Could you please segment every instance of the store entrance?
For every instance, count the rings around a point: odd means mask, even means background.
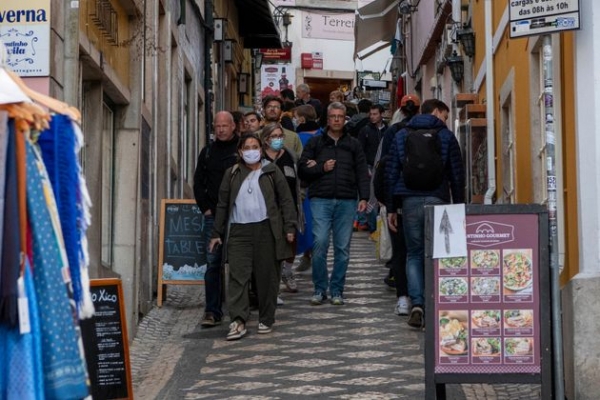
[[[331,91],[344,89],[348,92],[350,92],[352,88],[352,80],[323,78],[310,78],[304,77],[304,83],[308,84],[311,90],[311,97],[320,100],[323,105],[329,104],[329,95]]]

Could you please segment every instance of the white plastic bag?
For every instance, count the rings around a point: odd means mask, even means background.
[[[378,260],[385,262],[389,261],[392,257],[392,249],[391,238],[390,233],[388,229],[387,212],[385,207],[381,205],[379,214],[377,218],[377,230],[379,231],[378,254]]]

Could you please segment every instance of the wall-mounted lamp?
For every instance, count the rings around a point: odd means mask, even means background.
[[[459,83],[462,81],[464,74],[464,66],[463,57],[458,55],[454,50],[452,56],[446,58],[446,64],[450,69],[453,80],[457,83]]]
[[[229,63],[233,62],[233,40],[225,40],[223,43],[223,58],[225,62]]]
[[[471,58],[475,53],[475,37],[473,29],[465,25],[462,29],[457,31],[457,38],[463,46],[464,54]]]
[[[253,58],[254,66],[255,70],[260,70],[263,60],[263,54],[257,49],[256,48],[254,54]]]
[[[214,18],[214,41],[216,42],[220,42],[224,40],[225,40],[227,23],[227,19],[220,18],[216,18],[215,20]]]
[[[400,14],[405,15],[409,15],[416,11],[417,11],[417,7],[412,5],[411,0],[403,0],[399,3],[398,8],[398,10]]]
[[[241,94],[246,94],[248,93],[249,75],[248,73],[242,73],[238,74],[238,93]]]

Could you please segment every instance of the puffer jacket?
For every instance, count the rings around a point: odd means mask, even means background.
[[[336,141],[325,132],[323,134],[310,138],[305,147],[298,165],[300,178],[309,184],[308,189],[309,197],[336,199],[356,199],[365,200],[369,199],[370,180],[365,156],[358,140],[345,133]],[[336,160],[335,169],[326,173],[323,168],[326,161],[332,159]],[[316,165],[312,167],[307,166],[308,160],[316,160]]]
[[[406,136],[408,132],[406,128],[399,131],[395,136],[388,154],[389,158],[386,164],[385,181],[387,187],[393,189],[386,191],[386,207],[393,210],[395,206],[393,201],[394,195],[402,198],[419,196],[420,197],[429,196],[436,197],[446,202],[464,203],[465,199],[465,170],[459,144],[454,135],[446,126],[444,122],[435,116],[430,114],[414,116],[407,124],[407,128],[418,129],[439,129],[438,136],[441,146],[441,156],[445,166],[444,179],[437,189],[430,191],[417,191],[406,188],[402,175],[402,163],[405,157],[405,146]]]
[[[259,179],[259,185],[265,201],[270,226],[275,240],[276,256],[279,261],[294,256],[291,244],[286,241],[286,234],[296,232],[296,208],[288,184],[284,175],[276,164],[264,161]],[[251,171],[248,167],[241,162],[226,170],[219,191],[219,199],[216,209],[215,220],[211,237],[226,241],[228,234],[229,219],[236,199],[242,184]],[[227,246],[224,246],[225,250],[225,259],[227,259]]]

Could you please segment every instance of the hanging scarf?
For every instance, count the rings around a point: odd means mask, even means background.
[[[6,173],[6,163],[8,140],[8,114],[4,111],[0,111],[0,254],[2,254],[3,227],[4,215],[5,195]],[[0,262],[0,270],[1,268],[1,260]]]
[[[80,352],[78,335],[76,330],[74,314],[70,304],[67,288],[63,276],[67,263],[60,235],[60,225],[52,191],[42,162],[31,144],[27,141],[27,208],[30,225],[35,289],[39,308],[44,376],[44,393],[48,399],[81,399],[88,395],[86,366]]]
[[[17,298],[18,298],[17,285],[17,281],[20,270],[20,255],[21,251],[18,196],[16,138],[14,120],[11,120],[9,127],[6,163],[5,199],[3,229],[1,262],[0,267],[0,323],[4,323],[11,327],[15,327],[18,321]]]
[[[30,332],[21,334],[18,327],[10,328],[0,325],[0,352],[4,361],[0,364],[0,399],[39,400],[44,400],[43,374],[41,352],[41,343],[39,319],[39,314],[33,280],[28,262],[26,262],[23,279],[24,279],[25,293],[28,301]]]
[[[38,139],[38,142],[46,169],[52,185],[60,218],[60,223],[69,266],[69,270],[72,283],[73,297],[79,309],[82,302],[82,289],[80,269],[80,253],[81,241],[78,221],[81,219],[81,210],[78,206],[78,198],[77,194],[79,183],[78,168],[75,150],[75,137],[69,117],[61,115],[54,115],[50,123],[50,128],[42,132]]]

